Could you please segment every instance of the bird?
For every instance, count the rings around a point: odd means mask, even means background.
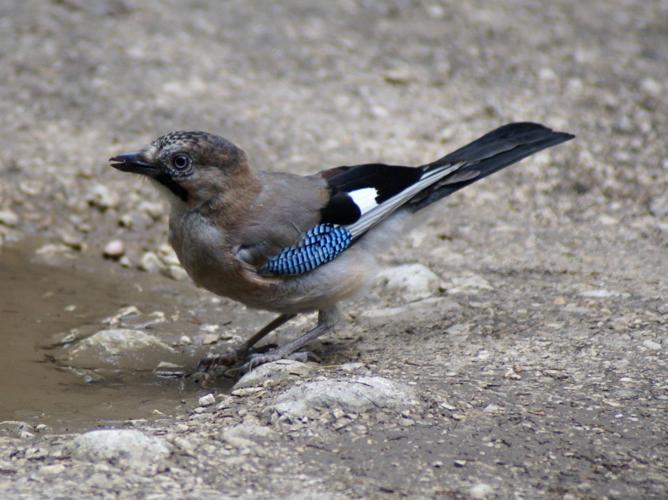
[[[445,156],[430,163],[416,167],[375,163],[329,168],[310,175],[254,170],[243,150],[223,137],[202,131],[176,131],[165,134],[139,150],[110,157],[111,166],[121,171],[139,174],[150,179],[169,201],[169,241],[185,271],[197,285],[250,307],[278,313],[277,317],[234,350],[201,360],[196,371],[206,373],[218,369],[248,371],[262,364],[286,358],[305,360],[309,353],[301,351],[306,345],[335,328],[341,319],[340,303],[369,288],[380,269],[378,256],[414,226],[416,213],[451,194],[539,151],[573,139],[575,135],[556,131],[538,123],[514,122],[503,125]],[[315,326],[293,340],[267,350],[255,349],[257,343],[274,330],[298,315],[317,311],[318,318]]]

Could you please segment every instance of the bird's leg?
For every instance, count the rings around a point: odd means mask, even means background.
[[[259,365],[287,358],[298,359],[303,360],[308,356],[304,353],[300,353],[296,352],[304,346],[319,337],[333,328],[340,319],[340,313],[337,307],[334,306],[328,309],[319,310],[318,321],[317,325],[303,335],[277,348],[271,350],[265,353],[254,353],[250,355],[248,361],[238,369],[243,373],[251,370]]]
[[[273,320],[248,339],[238,348],[219,355],[204,357],[198,364],[195,372],[206,372],[220,366],[231,366],[240,361],[246,358],[251,348],[264,337],[288,321],[296,316],[296,314],[282,314]]]
[[[238,352],[241,354],[246,355],[248,352],[254,345],[271,332],[296,316],[296,314],[283,314],[273,320],[251,337],[246,340]]]

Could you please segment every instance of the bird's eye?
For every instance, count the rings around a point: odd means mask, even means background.
[[[175,168],[179,170],[184,170],[191,166],[192,161],[190,156],[184,153],[176,153],[172,158],[172,164]]]

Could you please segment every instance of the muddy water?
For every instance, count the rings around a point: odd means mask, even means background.
[[[87,383],[80,377],[48,361],[48,352],[41,347],[55,334],[82,325],[89,325],[129,304],[138,304],[147,299],[130,285],[114,283],[98,275],[77,272],[74,267],[52,267],[31,262],[32,250],[28,248],[0,248],[0,337],[2,344],[0,351],[0,420],[20,420],[34,425],[43,423],[58,431],[63,432],[114,424],[127,419],[153,418],[185,411],[196,399],[199,388],[186,385],[180,380],[163,380],[150,373],[132,373],[120,380]]]

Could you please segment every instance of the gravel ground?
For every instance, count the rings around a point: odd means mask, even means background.
[[[108,168],[105,159],[174,129],[201,129],[220,133],[243,147],[258,167],[306,173],[337,165],[374,161],[402,164],[425,163],[507,121],[532,120],[577,134],[576,139],[459,193],[432,209],[425,223],[386,255],[389,266],[420,263],[440,278],[413,302],[401,287],[381,286],[348,309],[349,325],[314,346],[323,363],[275,367],[270,377],[227,394],[218,386],[189,413],[160,420],[128,422],[125,426],[142,432],[148,439],[110,438],[103,454],[85,449],[89,440],[5,424],[0,439],[0,494],[4,497],[186,497],[218,496],[318,498],[399,496],[426,497],[665,498],[668,494],[668,151],[668,3],[664,0],[438,2],[417,0],[314,2],[209,1],[11,0],[0,4],[0,244],[9,246],[27,237],[40,242],[43,257],[55,263],[72,258],[87,270],[141,284],[150,276],[156,304],[188,310],[211,296],[189,284],[165,247],[167,210],[151,187]],[[233,311],[236,333],[267,318],[222,300],[220,307]],[[307,397],[318,383],[337,383],[330,400]],[[280,403],[290,396],[302,402],[302,413],[289,413]],[[358,405],[360,387],[374,387],[372,405]],[[199,311],[201,322],[219,323],[215,307]],[[147,447],[134,454],[123,448],[129,441]]]

